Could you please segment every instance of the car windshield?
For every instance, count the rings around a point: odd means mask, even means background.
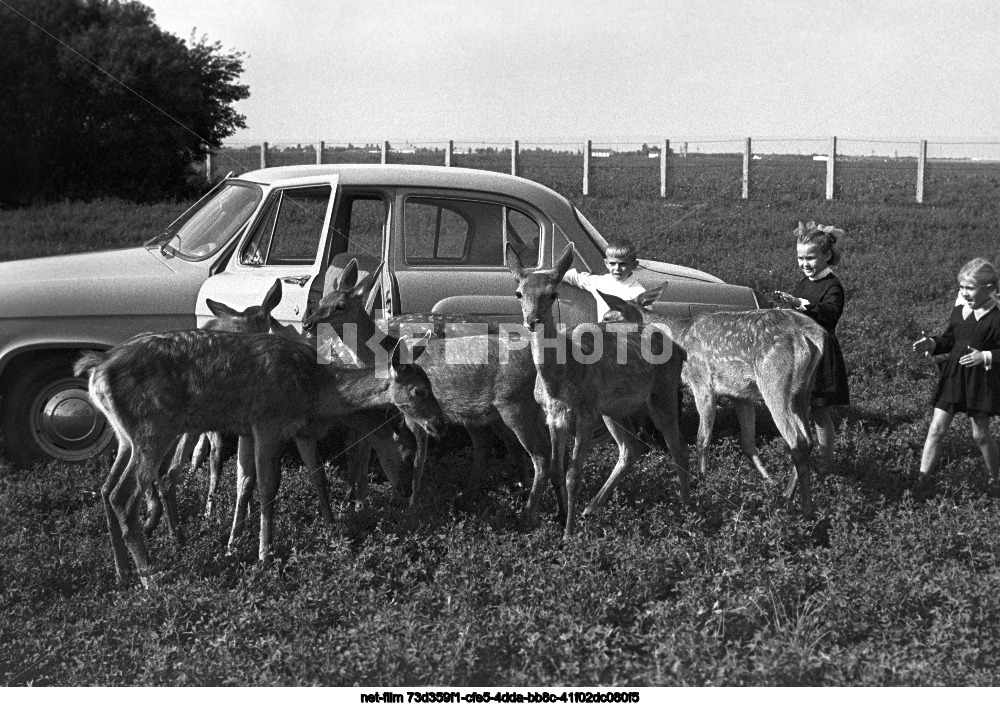
[[[212,255],[229,242],[246,222],[261,200],[262,192],[260,187],[251,183],[229,182],[212,195],[185,220],[180,218],[181,225],[167,232],[168,239],[160,245],[161,251],[168,255],[175,255],[186,260],[201,260]]]
[[[579,222],[593,242],[598,246],[600,253],[604,253],[607,248],[608,243],[595,227],[589,221],[578,208],[574,206],[573,210],[576,217]]]

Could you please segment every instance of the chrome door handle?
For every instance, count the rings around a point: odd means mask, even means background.
[[[311,276],[305,275],[301,276],[290,276],[281,278],[282,282],[290,284],[296,284],[301,287],[305,285],[309,280]]]

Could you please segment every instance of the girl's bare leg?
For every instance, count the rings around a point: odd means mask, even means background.
[[[991,481],[996,481],[1000,475],[1000,455],[997,444],[990,431],[989,424],[989,417],[970,418],[970,428],[973,440],[979,447],[983,456]]]
[[[922,477],[936,469],[941,453],[941,443],[955,415],[934,407],[932,418],[923,450],[920,467],[920,473]]]

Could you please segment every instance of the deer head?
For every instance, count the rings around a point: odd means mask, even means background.
[[[374,287],[378,282],[384,263],[380,263],[363,281],[357,283],[358,265],[356,260],[352,259],[339,275],[329,292],[323,296],[319,302],[307,312],[303,320],[303,328],[311,329],[321,322],[335,326],[350,322],[357,322],[359,313]]]
[[[206,328],[243,333],[266,333],[271,327],[272,319],[271,314],[274,308],[280,303],[282,296],[281,281],[277,278],[265,296],[261,305],[253,305],[241,311],[236,310],[224,304],[207,298],[206,303],[209,309],[218,321],[210,324]]]
[[[430,380],[424,370],[413,362],[428,348],[429,336],[412,341],[409,345],[403,338],[397,341],[390,358],[389,375],[392,382],[391,391],[392,403],[404,414],[407,419],[418,424],[431,436],[440,437],[444,429],[444,415],[432,391]]]
[[[506,250],[506,264],[516,283],[515,295],[520,301],[524,325],[533,330],[537,325],[552,321],[551,309],[558,296],[557,287],[572,264],[574,256],[574,248],[571,243],[566,246],[553,269],[547,270],[526,271],[515,249],[508,243]]]
[[[653,302],[657,301],[667,286],[667,282],[645,291],[632,300],[624,300],[614,295],[598,291],[598,295],[603,299],[610,309],[603,317],[605,322],[628,322],[641,324],[644,320],[643,315],[643,310],[651,306]]]

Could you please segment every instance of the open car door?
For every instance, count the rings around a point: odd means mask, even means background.
[[[255,221],[250,224],[224,270],[206,280],[199,293],[196,309],[198,325],[203,326],[212,316],[205,301],[210,298],[238,310],[261,303],[277,278],[282,284],[282,298],[271,315],[282,324],[293,327],[300,332],[310,290],[323,268],[324,255],[330,235],[331,216],[338,186],[338,174],[284,181],[270,191]]]

